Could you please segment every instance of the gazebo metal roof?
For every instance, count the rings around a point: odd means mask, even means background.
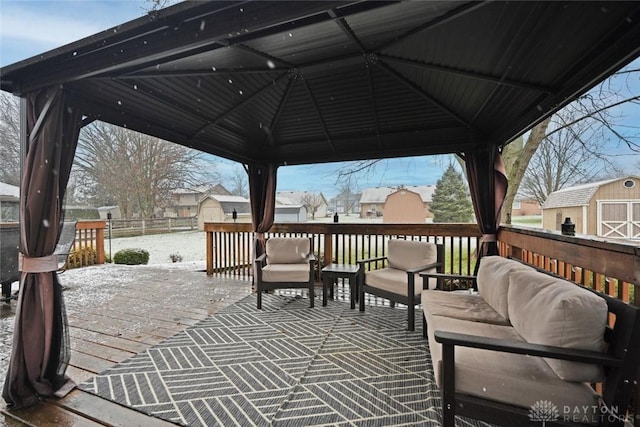
[[[212,2],[180,3],[38,56],[0,69],[2,89],[18,94],[60,83],[72,94],[86,116],[125,127],[240,162],[268,161],[281,165],[461,152],[486,144],[504,144],[640,55],[640,6],[639,2],[495,2],[286,1]]]

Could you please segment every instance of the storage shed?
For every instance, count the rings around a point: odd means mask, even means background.
[[[580,185],[559,190],[550,194],[542,207],[543,228],[551,230],[561,230],[561,224],[567,216],[575,225],[576,233],[593,235],[611,238],[640,238],[640,177],[634,176],[624,177]]]
[[[275,223],[291,223],[306,222],[308,218],[307,210],[304,206],[300,205],[276,205],[275,209],[274,220]]]
[[[424,224],[428,219],[434,217],[429,208],[435,186],[415,186],[417,187],[400,188],[387,196],[384,207],[383,216],[383,223],[420,223]]]
[[[235,209],[236,215],[236,222],[251,223],[251,216],[250,201],[244,197],[229,195],[209,195],[201,199],[198,206],[198,230],[203,231],[205,222],[234,222],[233,213]]]

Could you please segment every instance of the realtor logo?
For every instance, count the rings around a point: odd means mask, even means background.
[[[556,421],[559,419],[560,415],[558,408],[552,402],[545,400],[541,400],[534,403],[531,407],[529,411],[529,417],[531,421],[538,421],[542,422],[542,426],[544,427],[547,421]]]

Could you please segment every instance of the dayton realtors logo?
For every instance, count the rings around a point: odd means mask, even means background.
[[[563,422],[584,423],[598,423],[605,420],[610,423],[622,421],[623,423],[629,421],[629,417],[622,414],[621,416],[617,407],[608,407],[601,399],[597,405],[589,406],[564,406],[560,409],[550,401],[544,400],[539,400],[530,407],[528,417],[533,422],[541,422],[543,427],[548,422],[554,422],[560,420]]]
[[[529,417],[531,421],[537,421],[542,422],[542,426],[545,426],[546,422],[549,421],[553,422],[558,420],[560,416],[557,406],[551,402],[546,400],[541,400],[534,403],[531,407],[529,411]]]

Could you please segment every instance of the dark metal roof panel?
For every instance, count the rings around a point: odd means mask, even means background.
[[[88,38],[30,60],[1,69],[1,88],[16,93],[62,83],[85,113],[116,124],[239,161],[273,161],[291,164],[465,151],[483,144],[502,144],[539,121],[582,92],[640,54],[640,4],[632,2],[388,2],[382,1],[304,2],[252,1],[240,3],[224,2],[198,2],[181,4]]]

